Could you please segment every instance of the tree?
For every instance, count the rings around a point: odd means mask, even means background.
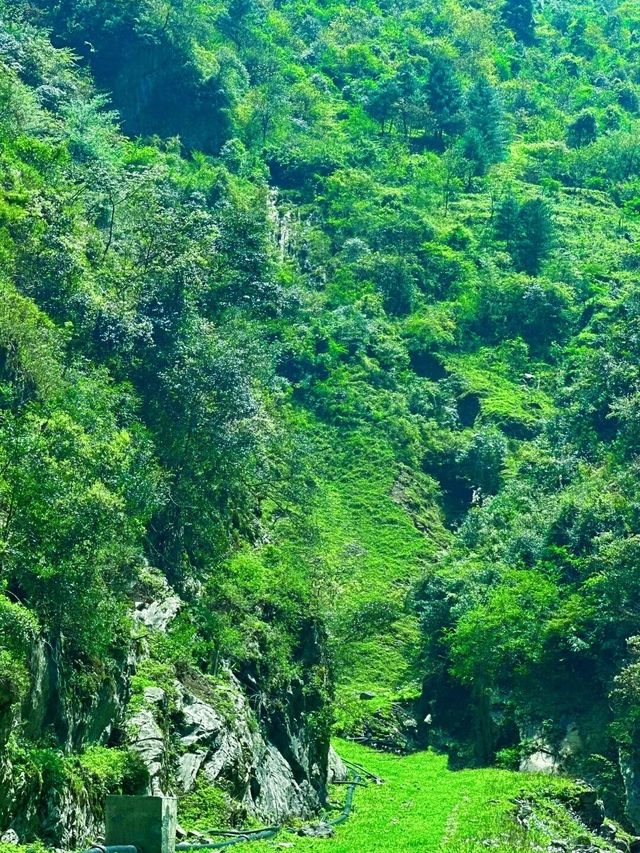
[[[494,227],[497,238],[505,242],[507,249],[511,255],[515,266],[519,271],[534,275],[539,273],[542,263],[549,253],[553,240],[553,224],[548,204],[541,198],[527,200],[521,205],[513,196],[509,196],[499,205],[495,216]]]
[[[519,226],[520,204],[516,198],[510,194],[500,202],[497,206],[494,217],[494,228],[497,239],[507,243],[508,250],[511,251],[514,245]]]
[[[378,288],[383,295],[385,308],[389,313],[402,316],[411,312],[414,303],[417,290],[416,283],[416,266],[404,257],[393,255],[377,255],[372,261],[372,272]]]
[[[502,105],[497,90],[486,77],[480,77],[469,92],[467,100],[467,121],[468,129],[465,135],[463,149],[466,157],[476,164],[476,173],[480,175],[485,174],[489,166],[503,159],[506,152],[506,130]]]
[[[597,120],[593,112],[589,110],[583,110],[569,126],[567,137],[569,145],[575,148],[587,145],[595,141],[598,134]]]
[[[534,6],[533,0],[506,0],[502,12],[503,17],[507,26],[511,29],[518,40],[526,44],[531,44],[535,39]]]
[[[454,63],[445,57],[436,57],[433,61],[427,86],[427,101],[432,114],[435,127],[435,137],[438,148],[442,148],[445,135],[455,135],[461,132],[464,126],[464,119],[462,114],[463,98],[461,86],[456,71]]]
[[[375,120],[379,122],[382,134],[384,134],[388,126],[392,126],[399,93],[398,84],[395,78],[386,78],[378,81],[368,94],[366,98],[365,107],[369,115]]]
[[[539,198],[526,201],[520,210],[519,221],[520,230],[515,258],[517,267],[531,275],[538,275],[542,264],[551,249],[553,234],[553,228],[550,210],[546,202]]]

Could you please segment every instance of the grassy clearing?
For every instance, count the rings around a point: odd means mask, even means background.
[[[385,780],[383,785],[357,789],[354,810],[349,821],[337,829],[334,840],[301,839],[294,836],[280,837],[269,845],[274,849],[283,844],[293,844],[296,851],[323,850],[327,853],[383,853],[387,851],[418,851],[425,853],[479,853],[488,849],[502,853],[546,850],[549,840],[560,838],[574,839],[586,835],[585,827],[572,817],[553,797],[568,796],[574,783],[567,780],[491,769],[454,772],[448,770],[446,757],[427,752],[401,757],[379,752],[340,740],[336,745],[342,757],[362,764]],[[522,795],[536,803],[537,827],[528,831],[515,822],[513,799]],[[342,800],[344,789],[340,787],[332,795],[335,800]],[[613,850],[598,838],[602,850]]]
[[[415,663],[420,640],[416,616],[406,606],[407,595],[435,552],[444,546],[446,534],[431,495],[424,498],[421,519],[426,533],[420,532],[398,497],[399,466],[386,443],[355,435],[331,436],[328,470],[324,472],[314,510],[314,519],[318,535],[318,549],[330,580],[331,596],[326,605],[334,643],[338,682],[337,728],[350,729],[363,716],[390,706],[391,702],[420,689]],[[376,694],[373,702],[363,704],[358,698],[361,691],[371,691]]]

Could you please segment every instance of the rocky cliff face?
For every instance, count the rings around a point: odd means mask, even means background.
[[[250,673],[234,674],[224,666],[216,679],[191,671],[155,679],[151,648],[154,636],[166,631],[183,604],[168,587],[153,601],[136,603],[134,633],[139,637],[116,669],[98,681],[89,700],[75,700],[62,646],[37,639],[32,649],[31,688],[22,706],[5,712],[0,721],[0,833],[12,829],[21,841],[39,837],[54,846],[70,849],[101,836],[104,795],[110,790],[187,795],[196,791],[217,791],[231,818],[241,822],[249,816],[276,822],[293,815],[309,816],[324,802],[328,768],[328,730],[311,722],[322,712],[323,698],[306,683],[305,676],[322,656],[321,644],[311,629],[299,651],[302,676],[277,697],[253,690]],[[82,758],[98,745],[101,749],[99,773]],[[114,767],[127,762],[128,771],[119,775],[108,767],[112,755]]]

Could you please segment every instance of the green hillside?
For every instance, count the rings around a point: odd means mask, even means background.
[[[435,850],[473,849],[495,840],[524,851],[554,839],[505,839],[514,788],[548,784],[521,771],[541,769],[562,780],[581,779],[626,832],[640,831],[640,548],[639,543],[640,271],[640,13],[633,1],[470,0],[0,0],[0,837],[77,850],[101,832],[106,793],[164,792],[189,797],[191,818],[201,825],[208,810],[229,824],[297,818],[323,809],[332,735],[405,756],[366,755],[398,784],[363,792],[361,813],[332,846],[354,850],[389,817],[409,801],[407,830]],[[551,788],[534,813],[556,808]],[[495,796],[499,805],[492,819],[482,805]]]

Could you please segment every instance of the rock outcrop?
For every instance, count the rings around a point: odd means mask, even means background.
[[[250,674],[234,674],[224,665],[215,678],[190,671],[165,684],[137,685],[135,677],[150,659],[150,640],[156,632],[165,632],[183,604],[167,586],[153,601],[137,602],[135,610],[136,641],[113,675],[105,676],[87,700],[74,696],[62,646],[39,639],[33,644],[30,691],[21,706],[5,710],[0,721],[0,831],[24,842],[39,837],[52,846],[73,849],[101,835],[104,787],[91,785],[91,779],[61,771],[90,745],[114,746],[135,757],[141,769],[141,789],[135,792],[187,794],[198,784],[222,786],[238,805],[242,813],[271,823],[292,816],[310,817],[324,803],[328,769],[328,732],[319,732],[310,725],[310,716],[323,702],[304,683],[305,666],[322,652],[312,630],[306,631],[305,646],[299,650],[302,676],[277,697],[261,696],[259,707],[253,707],[248,688],[254,679]],[[53,743],[44,756],[51,766],[30,769],[18,752],[17,760],[6,746],[16,741],[16,735],[33,743]],[[341,773],[334,757],[333,772]]]

